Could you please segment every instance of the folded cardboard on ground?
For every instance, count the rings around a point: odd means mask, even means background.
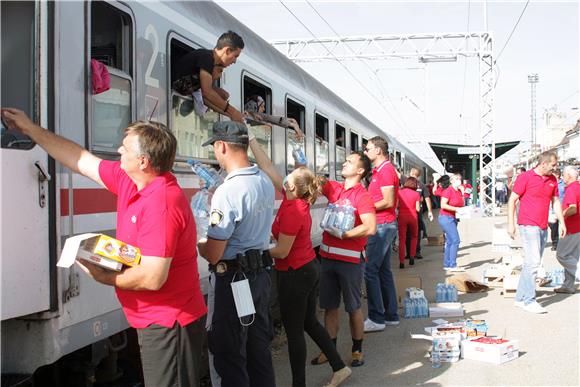
[[[71,237],[66,240],[60,257],[57,266],[66,268],[71,266],[77,258],[84,259],[107,269],[118,271],[122,269],[123,265],[134,266],[140,264],[141,255],[139,249],[109,236],[103,234],[87,233]]]

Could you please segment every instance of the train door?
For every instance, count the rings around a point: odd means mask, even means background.
[[[50,271],[54,266],[49,257],[49,185],[48,158],[47,153],[25,136],[6,129],[3,124],[1,131],[0,165],[1,171],[1,198],[2,214],[0,226],[1,240],[0,261],[2,266],[1,275],[1,319],[5,320],[50,309]],[[1,100],[4,107],[15,107],[24,111],[35,121],[47,125],[41,119],[38,95],[43,95],[42,83],[37,83],[40,78],[40,54],[37,50],[38,12],[41,5],[35,2],[1,2]]]

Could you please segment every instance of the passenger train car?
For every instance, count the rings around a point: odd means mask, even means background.
[[[233,29],[244,38],[246,46],[237,63],[226,69],[220,83],[231,95],[230,103],[241,110],[247,96],[258,94],[265,99],[268,113],[296,118],[305,133],[305,153],[311,167],[319,174],[340,180],[341,165],[349,152],[362,149],[368,138],[385,133],[311,76],[287,59],[244,25],[212,2],[107,2],[103,1],[51,2],[3,2],[1,6],[1,105],[22,108],[39,124],[82,145],[102,158],[115,159],[126,125],[134,120],[155,120],[166,124],[178,138],[178,153],[174,172],[187,195],[192,196],[199,187],[199,181],[184,161],[194,158],[208,164],[216,164],[210,149],[200,146],[211,134],[212,123],[221,118],[216,112],[200,117],[193,111],[191,99],[172,92],[173,65],[186,53],[201,47],[212,48],[221,32]],[[89,363],[95,365],[117,348],[109,338],[122,336],[127,324],[112,288],[98,284],[74,267],[57,270],[56,265],[64,240],[73,234],[99,232],[115,235],[115,197],[87,179],[62,167],[25,136],[3,129],[0,156],[2,172],[2,239],[1,256],[2,374],[32,374],[36,369],[89,346]],[[263,126],[257,136],[283,174],[292,169],[291,151],[297,140],[287,128]],[[398,142],[390,138],[394,161],[406,172],[413,166],[421,169],[426,177],[432,169]],[[106,64],[110,77],[110,90],[93,95],[91,59]],[[320,243],[321,231],[317,225],[325,203],[321,198],[313,209],[312,237],[316,246]],[[202,287],[206,283],[207,267],[200,257]]]

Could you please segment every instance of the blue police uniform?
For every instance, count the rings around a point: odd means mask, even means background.
[[[259,270],[244,272],[235,264],[241,256],[250,252],[260,252],[268,250],[275,198],[274,188],[270,180],[256,165],[231,172],[217,189],[212,198],[208,238],[228,241],[221,261],[223,266],[217,265],[210,278],[212,284],[210,288],[208,322],[208,345],[213,358],[213,366],[220,378],[222,386],[275,386],[275,381],[271,355],[271,342],[273,335],[269,309],[270,283],[269,272],[260,266]],[[246,316],[240,321],[237,314],[231,287],[234,276],[236,280],[246,277],[249,282],[256,312],[254,316]]]

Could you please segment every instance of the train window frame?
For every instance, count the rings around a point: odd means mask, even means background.
[[[91,67],[93,35],[93,6],[97,4],[101,4],[112,9],[117,12],[122,13],[121,17],[127,17],[131,24],[129,30],[131,35],[129,38],[123,37],[122,55],[124,63],[129,61],[127,68],[129,72],[124,71],[126,66],[121,69],[105,65],[110,76],[118,77],[119,79],[129,81],[130,85],[129,89],[131,94],[129,99],[131,106],[129,110],[130,116],[128,120],[128,124],[135,121],[136,111],[135,101],[136,97],[135,76],[136,72],[135,68],[136,64],[135,47],[136,49],[136,18],[131,8],[125,4],[119,3],[111,3],[104,1],[93,1],[85,3],[85,24],[87,27],[87,33],[85,37],[85,105],[86,139],[85,144],[86,148],[97,154],[100,154],[115,158],[119,157],[117,150],[124,135],[122,135],[118,144],[112,144],[109,146],[96,145],[93,131],[94,127],[93,120],[95,96],[92,92],[92,69]]]
[[[335,120],[335,153],[335,176],[336,180],[342,181],[343,179],[342,174],[341,176],[342,167],[348,155],[347,146],[347,125],[343,124],[340,120]],[[343,134],[343,146],[338,146],[338,127],[342,128]],[[344,157],[339,160],[339,152],[340,150],[344,151]]]
[[[241,112],[245,112],[246,90],[246,82],[254,84],[253,85],[266,91],[264,100],[266,105],[265,110],[265,114],[272,114],[272,100],[273,96],[272,85],[268,82],[252,73],[246,69],[242,69],[240,78],[241,84],[240,88],[241,96]],[[273,129],[272,125],[267,123],[262,125],[252,125],[254,135],[259,144],[271,160],[272,159],[273,151],[273,143],[272,139],[273,133]],[[252,152],[249,152],[248,156],[252,163],[257,163],[257,162]]]
[[[181,103],[188,101],[193,102],[193,98],[181,95],[172,89],[172,59],[173,61],[172,49],[173,39],[180,45],[193,50],[204,49],[204,46],[187,38],[172,29],[167,32],[166,45],[168,52],[166,55],[166,76],[168,88],[167,93],[167,127],[174,135],[178,141],[178,150],[176,153],[175,166],[181,170],[189,171],[189,166],[185,163],[191,159],[197,160],[209,165],[218,165],[218,162],[213,154],[211,147],[207,147],[207,157],[199,157],[188,155],[180,154],[179,151],[180,144],[179,139],[180,135],[175,133],[175,121],[173,117],[174,112],[173,105],[174,98],[176,97],[182,100]],[[216,122],[221,121],[221,115],[217,112],[213,112],[215,120],[204,120],[210,122]],[[211,137],[211,132],[200,141],[199,147],[206,137]],[[196,123],[203,118],[196,117]],[[198,116],[193,110],[192,114]]]
[[[351,153],[354,152],[356,152],[360,150],[360,145],[359,141],[360,137],[359,133],[351,129],[350,132],[350,149]],[[353,146],[353,136],[356,136],[356,141],[355,146]]]
[[[288,117],[288,103],[289,101],[296,105],[301,107],[301,117],[297,121],[304,134],[306,134],[306,106],[304,102],[290,94],[286,92],[284,100],[285,117]],[[294,165],[290,163],[293,161],[291,146],[289,139],[289,136],[293,135],[295,132],[293,129],[287,128],[285,130],[285,167],[287,175],[294,171]],[[306,154],[307,138],[304,135],[302,143],[303,147],[302,149],[305,155]],[[298,142],[293,140],[292,142],[296,144]]]
[[[328,116],[315,108],[313,117],[314,119],[313,137],[314,145],[314,169],[316,174],[325,176],[330,178],[330,143],[329,138],[330,124],[330,120]],[[318,144],[317,131],[317,125],[316,123],[317,119],[317,115],[325,120],[326,120],[326,136],[325,141],[327,145],[326,160],[326,166],[325,171],[318,171],[318,161],[317,163],[318,155],[317,148]],[[324,141],[320,141],[321,143]]]

